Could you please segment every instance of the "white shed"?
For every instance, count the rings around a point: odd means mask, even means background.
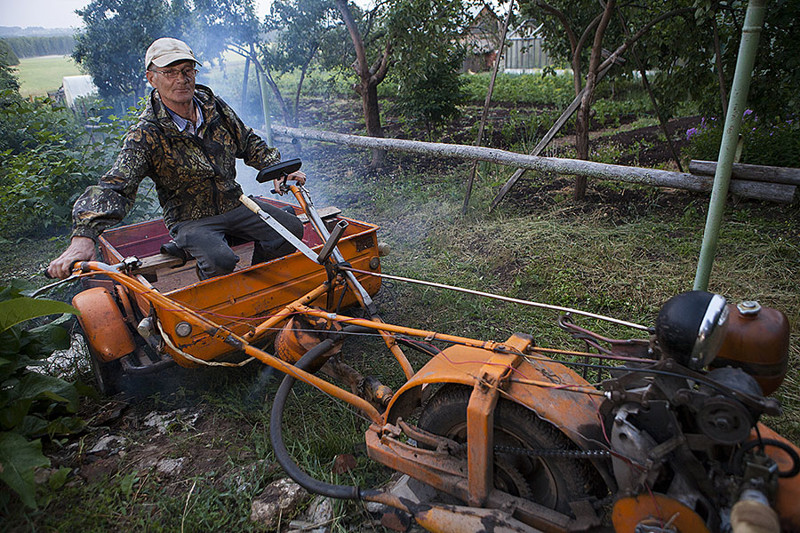
[[[66,76],[62,78],[62,85],[64,93],[64,99],[66,104],[70,109],[75,109],[75,99],[97,93],[97,88],[93,83],[89,75],[80,75],[78,76]]]

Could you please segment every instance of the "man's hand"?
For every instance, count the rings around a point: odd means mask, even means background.
[[[69,246],[59,257],[52,261],[47,269],[47,274],[54,278],[64,279],[70,275],[72,264],[76,262],[92,260],[95,258],[95,249],[94,242],[91,238],[76,236],[73,237]]]
[[[290,174],[283,180],[278,179],[274,180],[274,189],[279,195],[283,195],[285,193],[281,188],[281,183],[286,181],[291,180],[295,181],[300,186],[304,185],[306,181],[306,176],[304,172],[299,170]]]

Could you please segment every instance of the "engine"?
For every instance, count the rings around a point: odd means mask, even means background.
[[[789,331],[785,316],[771,309],[753,313],[754,301],[733,308],[721,296],[699,291],[680,294],[666,303],[659,314],[649,350],[653,364],[629,364],[603,383],[607,399],[601,409],[619,493],[612,512],[615,531],[650,532],[729,531],[738,514],[733,508],[746,504],[748,520],[760,511],[777,525],[777,516],[768,505],[775,497],[780,472],[775,462],[765,453],[757,424],[760,416],[780,414],[778,401],[765,397],[760,381],[759,368],[771,369],[764,382],[774,389],[780,381],[774,374],[788,358]],[[756,329],[764,335],[753,340]]]

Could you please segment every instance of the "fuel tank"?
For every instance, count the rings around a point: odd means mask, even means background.
[[[757,301],[744,301],[736,305],[729,304],[729,322],[728,329],[717,356],[710,364],[711,369],[727,366],[738,367],[754,377],[761,387],[764,395],[768,395],[775,391],[783,381],[787,371],[790,336],[790,330],[787,317],[779,310],[761,306]]]

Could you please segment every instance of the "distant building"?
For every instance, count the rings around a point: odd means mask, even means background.
[[[503,23],[488,6],[484,6],[463,33],[461,40],[467,48],[467,56],[461,69],[465,72],[479,72],[491,70],[494,66],[503,38],[502,31]],[[537,36],[539,28],[531,20],[527,20],[508,33],[500,67],[503,72],[518,74],[534,72],[552,63],[544,51],[542,38]]]
[[[467,48],[467,56],[461,69],[465,72],[481,72],[493,69],[502,38],[502,23],[490,7],[484,6],[465,30],[460,40]]]

